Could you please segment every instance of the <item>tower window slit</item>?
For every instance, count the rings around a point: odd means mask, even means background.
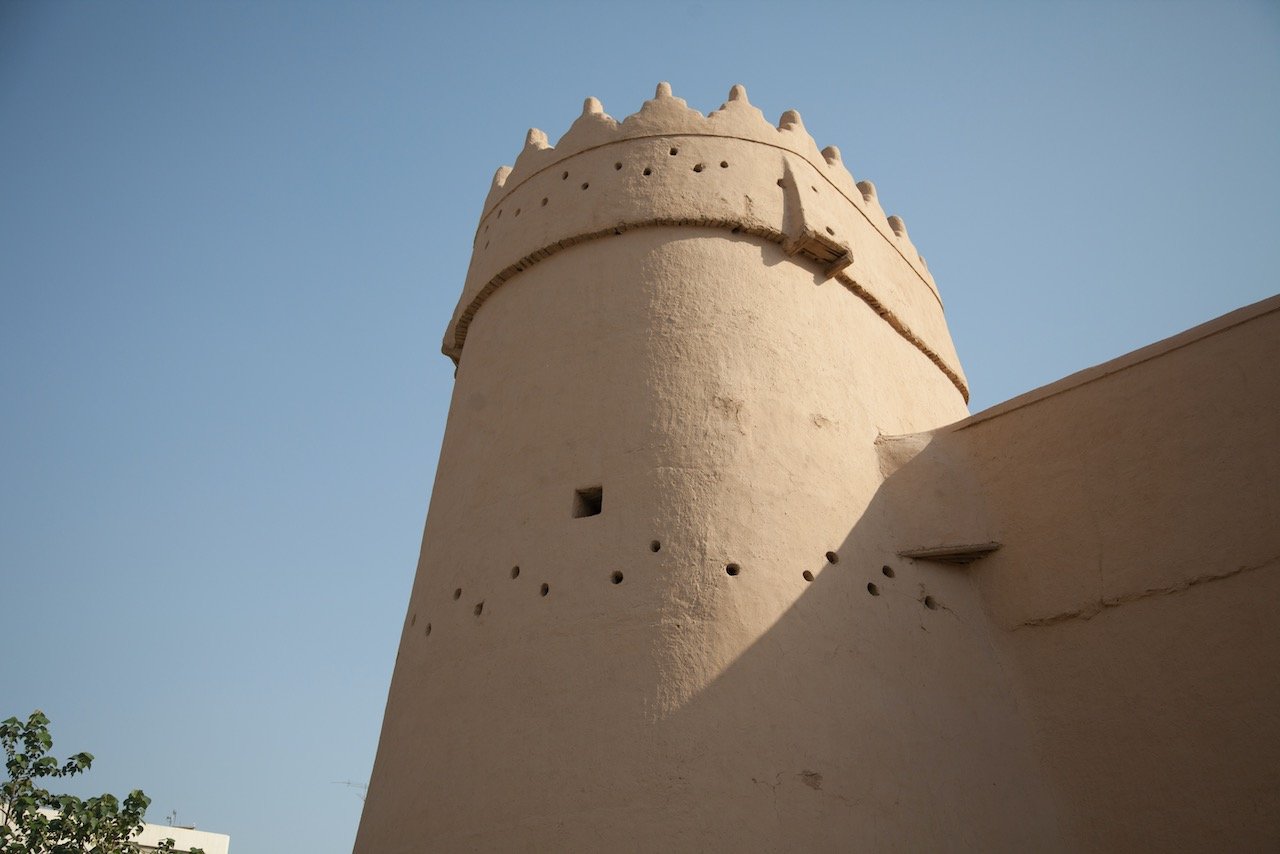
[[[575,490],[573,509],[573,517],[578,518],[592,516],[601,514],[603,494],[602,486],[595,486]]]

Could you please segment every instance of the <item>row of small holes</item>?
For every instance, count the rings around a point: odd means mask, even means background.
[[[829,551],[824,554],[827,562],[833,565],[839,562],[839,554],[833,551]],[[726,571],[731,577],[739,574],[741,567],[737,564],[731,563],[726,566]],[[881,568],[882,574],[889,579],[895,577],[895,572],[892,567],[886,565]],[[661,542],[657,540],[652,540],[649,547],[651,552],[658,552],[661,548]],[[804,570],[801,576],[808,582],[815,580],[814,574],[809,570]],[[513,580],[518,578],[520,574],[520,566],[512,566],[510,576]],[[457,588],[452,596],[455,601],[461,598],[462,588]],[[868,588],[872,595],[878,595],[878,588],[873,584],[869,584]],[[622,575],[619,571],[613,574],[614,583],[620,583]],[[542,593],[545,597],[549,591],[549,587],[544,583]],[[935,602],[930,608],[937,607]],[[927,600],[932,601],[932,597],[927,597]],[[413,618],[416,622],[416,613]]]
[[[484,600],[482,600],[474,606],[473,612],[476,617],[482,616],[484,605]],[[543,583],[540,588],[540,595],[545,598],[549,593],[550,588],[548,584]],[[456,588],[452,597],[456,601],[460,599],[462,594],[462,588]],[[516,566],[511,569],[511,575],[512,579],[517,578],[520,572],[520,568]],[[425,627],[424,636],[430,636],[432,632],[432,624],[428,622]],[[416,623],[416,613],[411,620],[411,626]]]
[[[702,163],[698,163],[693,168],[693,172],[700,173],[706,169],[706,165]],[[652,167],[647,167],[642,170],[642,175],[647,176],[652,175],[653,171]],[[726,161],[721,161],[719,165],[726,170],[730,164]],[[621,169],[623,164],[615,162],[615,169]],[[678,153],[678,149],[672,149],[670,154],[674,155]]]
[[[699,173],[705,170],[705,164],[699,163],[693,167],[693,171]],[[641,172],[646,177],[652,175],[652,167],[647,167]],[[549,202],[549,197],[543,197],[540,203],[544,208]],[[615,162],[615,170],[620,171],[623,167],[623,162]],[[785,187],[785,180],[780,178],[776,181],[779,187]],[[835,236],[835,231],[829,226],[825,228],[829,235]],[[570,173],[565,170],[562,174],[562,180],[568,180]],[[671,148],[670,153],[673,157],[680,152],[677,148]],[[583,191],[589,189],[589,182],[585,182],[580,186]],[[503,210],[499,209],[495,217],[495,221],[501,218]],[[728,161],[721,161],[719,165],[723,168],[728,168]],[[518,208],[513,216],[518,217],[522,211]],[[483,233],[488,233],[490,227],[487,223]],[[811,186],[812,190],[817,193],[819,189]],[[486,241],[484,249],[488,248],[490,244]]]
[[[736,577],[741,571],[740,564],[731,563],[726,566],[726,574]],[[824,554],[827,562],[833,565],[839,563],[839,554],[833,551],[829,551]],[[893,578],[896,572],[888,565],[882,567],[881,573],[888,578]],[[809,570],[804,570],[801,575],[807,583],[815,580],[815,574]],[[612,583],[617,584],[622,582],[624,575],[616,570],[611,576]],[[661,548],[661,543],[657,539],[650,542],[650,551],[657,553]],[[872,595],[879,595],[878,586],[873,583],[868,583],[868,592]],[[513,566],[510,575],[513,580],[518,578],[520,573],[520,566]],[[931,597],[926,597],[926,604],[932,609],[937,609],[936,601]],[[455,601],[461,598],[462,588],[457,588],[454,592],[453,597]],[[543,584],[540,595],[546,596],[549,591],[549,585]],[[413,619],[416,620],[416,614]]]
[[[726,574],[733,578],[741,573],[740,564],[730,563],[725,566]],[[936,610],[940,607],[933,595],[927,595],[922,603],[931,610]],[[825,552],[827,562],[833,565],[839,563],[839,554],[833,551]],[[624,579],[623,573],[615,570],[610,577],[611,582],[616,585],[621,584]],[[869,594],[876,597],[880,594],[879,587],[873,582],[869,582],[866,587]],[[886,578],[893,578],[896,574],[892,567],[886,565],[880,570]],[[811,570],[803,570],[802,576],[806,582],[813,582],[816,578]],[[653,540],[650,544],[650,551],[657,552],[662,548],[659,540]],[[510,575],[513,580],[520,576],[520,566],[512,566]],[[474,607],[474,613],[478,618],[482,614],[484,602],[483,600]],[[550,590],[549,584],[543,583],[540,588],[540,595],[545,598]],[[453,595],[455,602],[461,598],[463,588],[456,588]],[[427,623],[425,634],[429,636],[431,632],[431,624]],[[416,623],[416,612],[411,619],[411,626]]]
[[[741,570],[740,564],[731,563],[726,566],[726,573],[731,576],[737,576]],[[837,564],[840,557],[834,552],[826,552],[826,558],[829,564]],[[893,569],[887,565],[882,567],[882,574],[888,578],[896,577]],[[803,570],[802,576],[807,583],[815,580],[814,574],[809,570]],[[615,571],[611,577],[614,584],[619,584],[623,579],[623,573]],[[873,583],[867,583],[868,592],[872,595],[879,595],[878,586]],[[927,596],[924,603],[933,610],[938,607],[932,596]],[[650,551],[657,552],[662,547],[659,541],[655,540],[650,543]],[[518,578],[520,573],[520,566],[513,566],[510,575],[513,580]],[[456,588],[452,597],[455,601],[460,599],[462,594],[462,588]],[[541,595],[546,596],[549,592],[548,584],[542,584]],[[411,626],[416,620],[416,613],[411,620]],[[478,605],[476,614],[481,613]]]
[[[740,564],[730,563],[725,566],[726,574],[733,578],[741,573]],[[927,595],[922,602],[929,610],[937,610],[940,606],[933,596]],[[622,584],[624,577],[621,571],[614,571],[609,578],[614,585]],[[870,581],[867,585],[867,592],[873,596],[879,596],[879,586]],[[882,567],[881,573],[888,578],[895,578],[895,571],[888,565]],[[838,563],[839,557],[836,552],[826,552],[826,558],[830,564]],[[474,608],[474,614],[477,618],[482,615],[484,603],[483,599]],[[543,583],[540,588],[540,595],[545,598],[550,592],[549,584]],[[815,577],[811,571],[806,570],[801,574],[807,582],[812,582]],[[520,573],[519,565],[511,569],[511,579],[517,579]],[[660,542],[656,540],[651,542],[650,549],[655,552],[660,549]],[[462,588],[457,588],[453,595],[455,601],[461,598]],[[433,626],[427,622],[424,634],[430,636]],[[416,612],[411,619],[411,626],[416,624]]]
[[[513,581],[519,578],[521,571],[520,567],[517,565],[510,570],[510,577]],[[658,552],[661,548],[661,543],[657,540],[652,540],[649,546],[651,552]],[[612,577],[613,583],[618,585],[623,579],[622,572],[615,572]],[[463,591],[462,588],[456,588],[453,594],[454,601],[460,600]],[[545,597],[549,592],[549,585],[544,583],[540,589],[540,594]],[[477,606],[476,615],[479,616],[483,602]],[[416,613],[411,620],[411,626],[416,622]]]
[[[512,567],[509,575],[512,580],[519,579],[521,568],[517,565]],[[649,547],[652,552],[658,552],[661,548],[661,543],[657,540],[652,540]],[[462,588],[456,588],[452,597],[455,601],[460,599],[462,594]],[[614,572],[614,583],[620,583],[623,575],[619,572]],[[549,592],[549,586],[545,584],[541,587],[541,595],[546,596]],[[412,619],[416,622],[416,613]]]
[[[621,584],[624,579],[623,572],[616,571],[611,574],[611,582],[616,585]],[[735,564],[731,564],[726,568],[729,575],[734,576],[738,575],[739,567]],[[661,549],[661,543],[657,539],[650,542],[650,550],[655,553]],[[550,590],[549,584],[543,583],[540,587],[540,596],[545,597],[549,594]],[[474,608],[474,615],[478,617],[482,615],[484,603],[483,599]],[[520,574],[520,567],[517,565],[512,567],[510,574],[511,579],[516,580]],[[456,588],[452,596],[455,601],[460,600],[463,592],[462,588]],[[425,635],[429,636],[431,632],[431,624],[426,625]],[[411,619],[411,626],[416,623],[416,612]]]
[[[702,172],[705,168],[705,164],[699,163],[692,170],[696,172]],[[643,176],[650,176],[652,173],[652,168],[646,167],[643,171]],[[544,207],[548,205],[549,201],[549,197],[543,197],[540,203]],[[623,162],[615,162],[615,170],[620,171],[623,167]],[[494,219],[496,220],[501,218],[504,209],[499,209]],[[720,161],[720,168],[728,168],[729,165],[727,161]],[[568,171],[562,172],[562,180],[567,180],[570,174]],[[585,191],[589,188],[589,182],[585,182],[581,185],[581,189]],[[518,217],[522,211],[518,208],[513,216]],[[674,155],[678,154],[678,149],[673,148],[670,153]],[[488,233],[490,226],[486,225],[483,233]],[[485,247],[487,248],[489,244],[486,242]]]
[[[928,594],[923,601],[924,605],[931,610],[936,610],[940,607],[935,598]],[[879,585],[870,581],[867,585],[867,592],[874,597],[880,595]],[[839,562],[839,556],[836,552],[828,551],[825,555],[827,562],[834,565]],[[886,565],[881,568],[882,575],[887,578],[894,578],[896,574],[892,567]],[[809,570],[804,570],[801,575],[806,582],[811,582],[815,580],[813,572]]]

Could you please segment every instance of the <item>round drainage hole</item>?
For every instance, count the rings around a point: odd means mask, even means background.
[[[867,583],[867,589],[868,593],[873,596],[879,596],[879,590],[878,586],[874,583]]]
[[[510,573],[510,578],[514,579],[518,578],[520,574],[520,568],[517,564],[517,566],[513,566]]]
[[[740,566],[735,563],[729,563],[726,567],[725,571],[729,576],[734,577],[738,576],[741,570]]]
[[[652,540],[649,546],[651,552],[657,553],[661,548],[661,544],[659,540]]]
[[[931,610],[937,610],[940,606],[936,599],[930,595],[925,597],[924,602],[925,607]]]
[[[624,577],[622,572],[618,571],[614,571],[611,575],[611,582],[616,585],[622,583]]]
[[[836,552],[832,551],[825,552],[825,557],[828,563],[833,564],[837,564],[839,561],[839,556]]]
[[[814,576],[812,572],[808,570],[802,572],[802,576],[806,582],[811,582],[814,580]]]
[[[887,565],[882,567],[881,571],[884,576],[888,578],[895,578],[895,572],[893,568]]]

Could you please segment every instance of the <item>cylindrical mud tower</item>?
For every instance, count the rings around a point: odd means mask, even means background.
[[[876,501],[883,474],[877,438],[929,430],[965,417],[967,393],[935,285],[899,219],[883,215],[871,183],[855,183],[834,147],[820,152],[793,111],[771,125],[736,86],[724,107],[703,117],[663,85],[638,113],[617,122],[593,99],[555,148],[533,130],[514,168],[499,170],[479,225],[465,289],[445,336],[444,352],[458,362],[456,387],[356,851],[363,854],[433,851],[741,851],[1048,850],[1057,846],[1054,820],[968,580],[961,573],[896,557],[903,508]],[[907,514],[929,514],[928,493]]]

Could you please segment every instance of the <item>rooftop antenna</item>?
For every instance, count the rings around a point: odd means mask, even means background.
[[[347,787],[360,790],[360,791],[357,795],[363,803],[365,800],[368,788],[368,784],[357,783],[349,780],[342,781],[331,781],[331,784],[348,786]]]

